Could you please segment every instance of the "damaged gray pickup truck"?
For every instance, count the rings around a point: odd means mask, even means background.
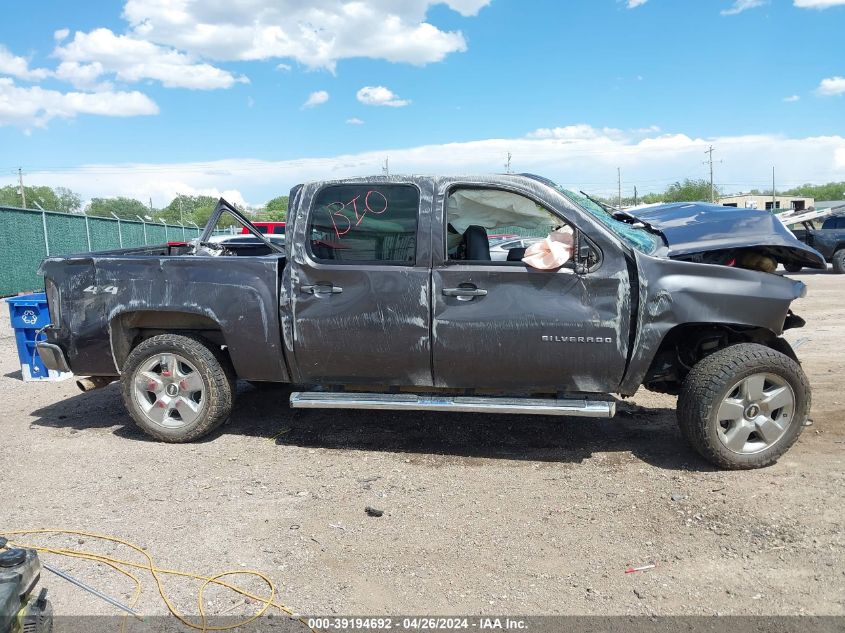
[[[678,418],[683,435],[702,456],[723,468],[754,468],[772,463],[795,442],[808,416],[811,388],[782,331],[804,324],[789,304],[806,293],[803,283],[771,273],[777,263],[822,268],[822,255],[796,239],[769,212],[684,204],[627,212],[616,211],[532,174],[472,177],[377,177],[303,184],[292,189],[285,244],[267,241],[239,212],[222,200],[196,243],[47,258],[42,265],[52,324],[37,349],[47,366],[87,377],[81,385],[89,389],[121,379],[124,402],[138,426],[163,441],[182,442],[199,438],[227,420],[234,402],[237,381],[293,383],[291,407],[379,409],[613,417],[618,396],[632,396],[639,388],[679,395]],[[530,247],[510,250],[506,261],[491,261],[488,234],[524,236]],[[213,230],[220,221],[241,222],[254,237],[236,244],[214,242]]]

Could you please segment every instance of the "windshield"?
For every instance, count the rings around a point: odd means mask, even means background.
[[[606,211],[597,204],[582,195],[563,188],[555,184],[555,188],[566,197],[586,211],[631,247],[636,249],[646,254],[653,254],[662,244],[662,240],[656,235],[643,228],[639,228],[614,218]]]

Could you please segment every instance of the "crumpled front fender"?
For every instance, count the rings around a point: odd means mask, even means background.
[[[678,325],[689,324],[720,324],[752,328],[763,328],[778,336],[782,334],[791,303],[806,294],[806,287],[802,282],[773,274],[737,268],[656,258],[636,252],[635,257],[639,280],[639,301],[637,325],[628,368],[619,391],[623,394],[632,394],[637,390],[662,342],[667,333]]]

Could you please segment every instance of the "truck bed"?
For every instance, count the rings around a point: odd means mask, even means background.
[[[281,341],[279,310],[279,282],[285,263],[284,256],[277,254],[218,257],[178,254],[178,245],[160,245],[45,259],[40,270],[48,279],[47,292],[55,327],[47,332],[50,340],[63,343],[71,370],[78,375],[117,375],[140,330],[167,330],[176,325],[187,326],[227,346],[236,373],[246,380],[288,381]]]

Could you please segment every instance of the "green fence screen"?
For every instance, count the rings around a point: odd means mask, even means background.
[[[168,241],[186,241],[198,237],[200,230],[193,226],[165,225],[159,223],[123,220],[53,212],[0,207],[0,296],[12,295],[25,291],[43,289],[43,280],[37,272],[41,261],[48,256],[73,254],[133,247],[138,246],[163,244]]]

